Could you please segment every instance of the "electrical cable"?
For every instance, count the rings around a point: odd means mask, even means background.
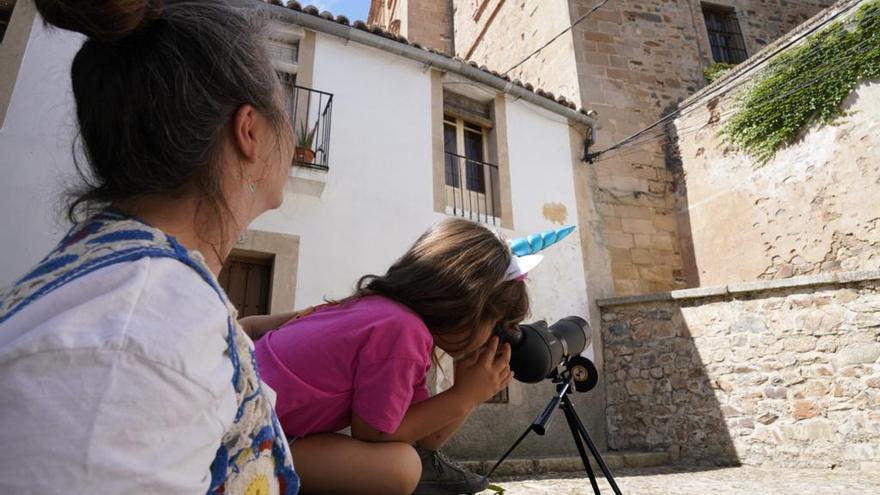
[[[724,95],[741,85],[744,77],[769,63],[777,56],[795,44],[801,41],[857,7],[859,3],[855,2],[848,7],[838,12],[803,33],[799,36],[778,47],[760,61],[735,74],[732,78],[708,94],[686,106],[679,108],[634,134],[603,150],[589,154],[588,159],[592,162],[598,158],[631,142],[657,127],[682,114],[688,109],[697,105],[700,101]]]
[[[595,5],[586,13],[577,19],[577,20],[564,30],[552,38],[542,46],[533,52],[516,64],[501,74],[506,75],[523,64],[546,48],[555,41],[588,17],[593,13],[606,4],[610,0],[602,0],[601,2]]]
[[[815,69],[821,69],[814,78],[783,93],[775,95],[757,103],[758,107],[763,107],[776,102],[786,97],[823,81],[823,77],[837,68],[839,64],[834,59],[816,66]],[[607,153],[621,148],[644,144],[658,140],[665,139],[666,128],[658,126],[651,130],[661,133],[657,135],[646,133],[625,143],[621,142],[600,152],[602,157]],[[680,138],[684,137],[698,131],[705,128],[707,124],[697,124],[690,127],[676,129],[676,135]],[[867,40],[851,47],[839,55],[845,55],[868,44],[870,40]],[[737,112],[738,108],[733,108],[716,115],[719,120],[727,117]],[[688,111],[675,116],[680,117],[688,115],[692,112],[704,108],[699,105]],[[593,155],[595,159],[600,155]],[[866,50],[858,53],[866,53]]]

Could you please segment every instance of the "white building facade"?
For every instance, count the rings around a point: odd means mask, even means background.
[[[264,5],[273,15],[274,50],[279,71],[287,73],[292,100],[300,105],[290,111],[300,135],[315,129],[309,153],[290,169],[283,206],[256,219],[233,255],[263,263],[268,275],[264,309],[274,311],[298,309],[348,295],[359,276],[383,272],[428,226],[451,215],[470,217],[509,238],[574,224],[586,230],[576,192],[576,167],[581,166],[583,143],[592,132],[593,119],[561,103],[480,69],[401,41],[310,13]],[[4,75],[15,61],[12,91],[3,97],[0,161],[7,177],[0,184],[0,222],[5,256],[0,257],[0,284],[8,284],[50,250],[66,227],[56,211],[60,192],[75,179],[71,144],[77,135],[68,69],[82,39],[68,32],[46,29],[28,1],[19,1],[1,50]],[[591,294],[584,233],[570,236],[552,249],[527,280],[532,300],[532,320],[578,315],[597,321],[591,302],[605,294]],[[449,448],[460,457],[489,458],[498,455],[527,426],[553,392],[549,382],[537,385],[513,384],[506,403],[483,405]],[[561,418],[545,439],[533,438],[521,447],[520,455],[563,455],[575,452]],[[604,439],[599,390],[577,400],[584,418],[601,445]],[[27,37],[17,57],[9,34]],[[17,28],[16,23],[29,23],[29,29]]]

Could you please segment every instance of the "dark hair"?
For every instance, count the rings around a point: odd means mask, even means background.
[[[278,95],[280,84],[271,63],[265,41],[264,17],[254,9],[236,8],[222,0],[113,0],[36,0],[36,5],[47,23],[89,36],[73,60],[71,74],[81,140],[89,166],[87,173],[76,163],[84,184],[72,192],[67,211],[70,221],[76,221],[82,209],[88,212],[113,202],[148,194],[175,196],[188,187],[196,187],[202,198],[218,214],[230,213],[220,185],[219,156],[226,127],[243,104],[251,104],[282,131],[286,117]]]
[[[460,343],[464,347],[473,337],[473,331],[485,324],[497,324],[505,331],[514,331],[516,325],[529,314],[529,302],[524,282],[514,280],[503,281],[512,257],[507,245],[487,228],[463,219],[446,219],[425,232],[406,253],[393,264],[384,275],[366,275],[358,281],[353,298],[378,294],[405,305],[420,316],[432,334],[440,335],[463,331],[470,331]]]

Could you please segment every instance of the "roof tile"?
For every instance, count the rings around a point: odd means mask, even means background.
[[[326,10],[322,12],[316,7],[312,5],[302,6],[298,1],[290,0],[287,4],[287,8],[330,21],[364,31],[419,49],[463,63],[518,86],[573,110],[577,110],[584,115],[589,115],[590,111],[584,108],[578,109],[574,102],[570,101],[562,95],[557,98],[553,93],[540,88],[536,88],[530,83],[516,79],[512,79],[509,75],[500,73],[476,62],[471,60],[467,61],[458,56],[448,54],[414,42],[410,42],[406,37],[394,34],[377,25],[370,25],[360,20],[351,21],[344,15],[335,16]],[[283,6],[281,0],[262,0],[273,5]]]

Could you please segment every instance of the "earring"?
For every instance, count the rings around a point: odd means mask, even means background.
[[[250,191],[251,194],[255,194],[256,190],[256,185],[253,183],[248,183],[248,187]]]

